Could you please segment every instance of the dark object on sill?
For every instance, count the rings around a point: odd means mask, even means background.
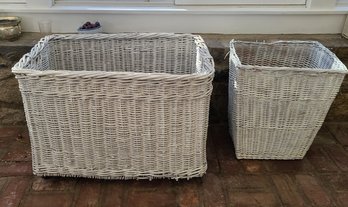
[[[86,23],[82,25],[82,26],[77,29],[78,33],[85,34],[89,34],[100,33],[102,32],[102,28],[99,22],[95,22],[94,24],[90,22],[86,22]]]
[[[12,41],[16,40],[20,37],[21,33],[21,25],[20,27],[21,18],[19,17],[0,17],[0,40],[7,40]]]

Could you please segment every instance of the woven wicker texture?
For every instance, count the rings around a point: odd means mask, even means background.
[[[123,33],[117,34],[71,35],[51,35],[44,38],[12,68],[19,82],[24,104],[27,122],[29,129],[32,149],[34,174],[46,176],[74,176],[116,179],[188,178],[202,176],[207,169],[206,154],[206,141],[209,105],[214,71],[213,61],[206,46],[200,37],[188,34],[164,34]]]
[[[233,138],[237,158],[242,159],[302,159],[312,143],[314,138],[321,126],[330,107],[340,87],[347,69],[335,55],[318,42],[302,41],[263,43],[231,41],[230,46],[229,106],[229,119],[230,133]]]

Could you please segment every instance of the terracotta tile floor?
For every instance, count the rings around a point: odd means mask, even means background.
[[[233,149],[232,143],[225,125],[212,125],[209,130],[208,143],[208,172],[203,178],[176,181],[170,180],[136,181],[118,181],[72,178],[63,178],[53,177],[44,179],[32,175],[31,166],[30,144],[27,131],[25,127],[0,128],[0,207],[21,206],[48,207],[99,206],[150,207],[161,206],[165,207],[184,206],[192,207],[197,206],[212,207],[227,206],[264,206],[268,207],[293,206],[348,206],[348,123],[325,123],[317,136],[315,141],[304,159],[300,161],[270,161],[248,160],[236,160]]]

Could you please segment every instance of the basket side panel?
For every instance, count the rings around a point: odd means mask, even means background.
[[[237,71],[236,64],[230,57],[229,66],[229,77],[228,96],[228,113],[229,129],[229,133],[233,140],[234,146],[238,145],[238,140],[236,139],[237,135],[236,136],[237,131],[236,126],[236,118],[237,114],[235,113],[239,110],[237,107],[237,102],[239,99],[237,96],[236,90],[238,86],[236,80],[237,82]]]
[[[343,75],[335,74],[319,74],[309,75],[293,72],[287,72],[285,77],[282,73],[274,72],[271,75],[268,71],[248,70],[240,70],[236,69],[236,87],[232,88],[234,108],[232,108],[232,114],[234,118],[234,136],[237,156],[241,158],[246,158],[269,159],[301,159],[305,154],[322,124],[343,79]],[[243,155],[238,155],[240,153],[246,153]]]
[[[237,159],[282,159],[287,160],[298,159],[302,159],[305,155],[311,145],[313,140],[319,128],[311,129],[308,130],[304,129],[300,130],[284,129],[270,129],[254,128],[254,129],[238,127],[236,134],[238,141],[239,139],[238,145],[235,147]]]
[[[239,76],[238,83],[239,87],[238,91],[245,96],[258,98],[261,99],[288,100],[319,100],[333,99],[336,95],[343,79],[344,74],[319,73],[313,72],[313,73],[294,71],[270,71],[255,69],[241,69],[238,74]]]
[[[207,167],[206,158],[206,142],[210,96],[212,87],[210,79],[184,84],[147,82],[139,81],[128,81],[112,79],[86,79],[82,80],[46,77],[18,77],[25,107],[33,149],[33,166],[35,174],[46,175],[59,175],[110,178],[151,178],[155,177],[188,178],[203,175]]]

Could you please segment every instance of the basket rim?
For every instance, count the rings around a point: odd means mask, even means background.
[[[180,34],[176,33],[117,33],[113,34],[55,34],[46,36],[40,39],[40,41],[12,67],[12,72],[17,75],[38,76],[46,76],[52,75],[64,77],[98,78],[133,78],[140,80],[159,79],[159,78],[168,80],[191,79],[204,78],[212,76],[215,72],[214,61],[204,41],[200,35],[196,35],[184,33]],[[102,39],[136,39],[167,38],[173,38],[192,37],[196,45],[196,50],[197,54],[196,61],[196,69],[200,69],[197,67],[204,67],[209,70],[203,72],[199,72],[187,74],[156,73],[129,72],[111,71],[80,71],[58,70],[47,70],[43,71],[32,69],[26,67],[30,60],[36,57],[42,50],[49,41],[58,40]]]
[[[55,70],[49,70],[41,71],[30,69],[20,69],[13,67],[12,72],[17,75],[17,74],[34,77],[46,76],[50,76],[70,78],[106,78],[125,79],[140,80],[138,81],[145,80],[164,80],[162,79],[169,80],[190,80],[192,79],[197,80],[201,79],[203,80],[214,75],[214,71],[207,73],[178,74],[160,73],[153,73],[131,72],[123,72],[101,71],[77,71]]]
[[[284,40],[269,42],[263,42],[241,41],[232,39],[230,42],[230,59],[239,69],[252,70],[256,70],[279,71],[296,71],[300,72],[319,73],[333,73],[348,74],[348,71],[346,67],[336,55],[319,42],[317,41],[288,40]],[[242,64],[236,52],[234,47],[235,43],[261,45],[265,45],[288,44],[306,44],[311,45],[317,47],[322,50],[328,55],[334,59],[337,63],[337,67],[330,69],[320,68],[298,67],[274,67],[270,66],[252,65],[248,65]]]

